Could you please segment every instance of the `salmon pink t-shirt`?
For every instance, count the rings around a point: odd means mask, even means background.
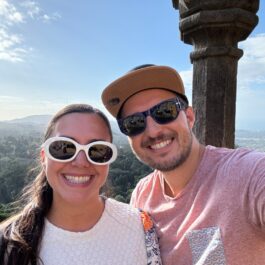
[[[265,153],[253,151],[241,148],[237,149],[216,148],[212,146],[207,146],[199,166],[191,180],[177,197],[173,198],[165,195],[164,189],[164,182],[160,172],[156,170],[139,182],[132,195],[131,204],[150,213],[156,225],[161,251],[163,265],[265,265]]]

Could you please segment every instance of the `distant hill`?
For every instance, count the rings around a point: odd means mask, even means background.
[[[48,123],[52,117],[52,115],[33,115],[22,118],[6,121],[0,121],[0,138],[2,137],[11,136],[15,136],[37,134],[42,135],[44,132]],[[114,142],[119,145],[127,144],[127,137],[122,134],[121,133],[116,122],[112,120],[110,122],[113,134]]]
[[[41,135],[44,131],[51,117],[51,115],[31,115],[33,116],[28,116],[24,118],[17,119],[6,121],[0,121],[0,137],[14,136],[14,137],[23,135],[25,136],[34,134],[39,135]]]
[[[47,125],[50,120],[52,116],[50,115],[30,115],[32,116],[22,117],[24,118],[14,119],[9,121],[5,121],[6,123],[13,124],[38,124]]]

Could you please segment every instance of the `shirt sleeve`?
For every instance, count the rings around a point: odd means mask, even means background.
[[[265,153],[256,153],[255,157],[251,157],[250,163],[252,163],[251,167],[250,164],[248,169],[246,168],[245,174],[249,174],[248,178],[247,176],[248,181],[245,196],[245,200],[247,208],[248,216],[249,219],[252,224],[260,229],[265,233]]]
[[[150,265],[162,265],[160,250],[159,246],[158,239],[155,229],[155,226],[151,217],[147,212],[140,210],[141,215],[141,219],[143,226],[144,231],[146,248],[147,254],[147,264]]]

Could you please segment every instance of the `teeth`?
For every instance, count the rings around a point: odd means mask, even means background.
[[[70,182],[76,184],[81,184],[89,181],[90,180],[90,176],[71,176],[65,175],[65,178]]]
[[[171,141],[172,140],[167,140],[153,145],[151,145],[151,149],[155,149],[156,150],[164,147],[168,145]]]

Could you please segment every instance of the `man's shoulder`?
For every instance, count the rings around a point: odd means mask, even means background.
[[[207,146],[206,148],[208,156],[207,155],[208,159],[210,157],[214,158],[215,157],[219,159],[223,159],[230,163],[233,161],[243,161],[241,162],[254,161],[251,159],[265,159],[265,153],[263,152],[259,152],[259,151],[243,147],[241,147],[233,149],[222,147]]]
[[[232,174],[234,179],[244,179],[248,180],[248,179],[253,177],[253,174],[257,174],[257,176],[265,176],[265,153],[257,151],[252,149],[241,147],[235,149],[221,148],[208,147],[206,157],[203,164],[204,168],[215,170],[218,170],[219,173],[223,172],[229,179]]]
[[[145,177],[140,180],[137,184],[134,190],[133,190],[130,202],[134,207],[139,207],[142,209],[144,209],[142,204],[145,200],[146,197],[151,193],[155,186],[160,184],[157,184],[158,178],[158,173],[155,169],[155,171],[151,173]]]

